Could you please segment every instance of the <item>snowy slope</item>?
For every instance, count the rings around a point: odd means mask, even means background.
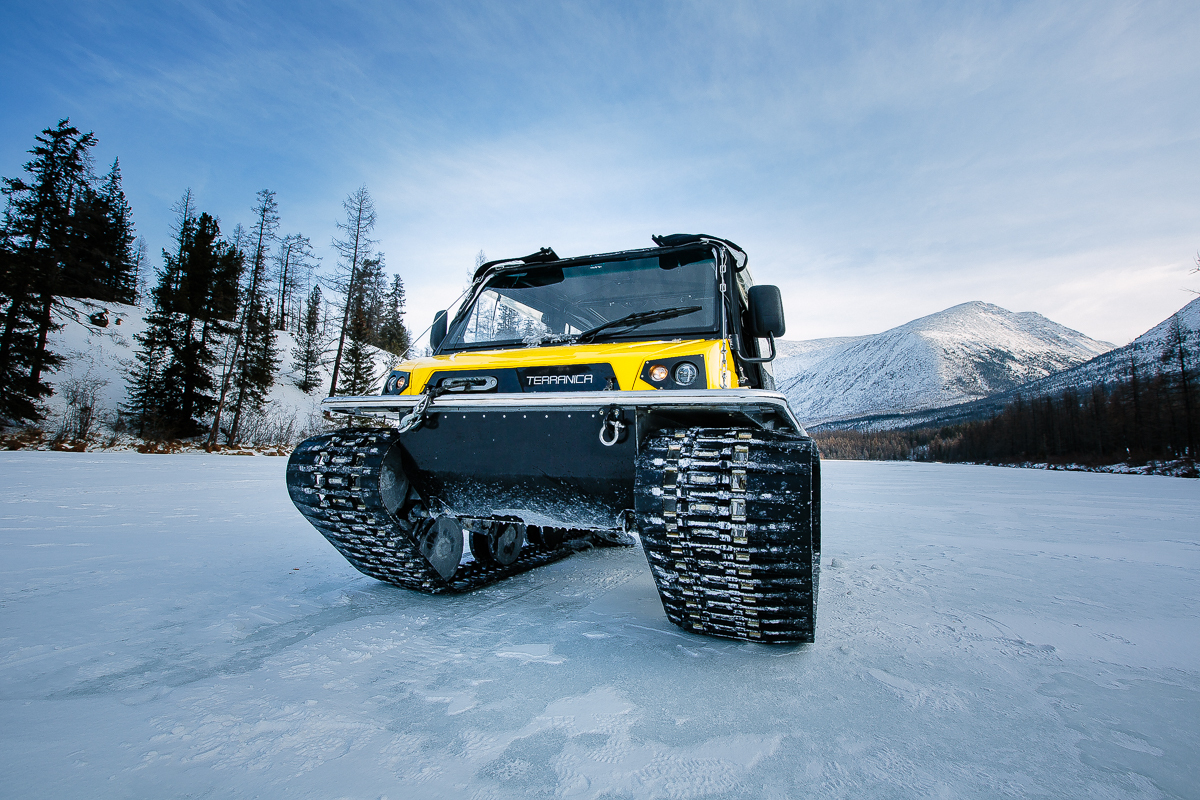
[[[1110,350],[1084,363],[976,401],[895,414],[869,414],[857,417],[844,418],[825,426],[829,428],[884,429],[944,425],[991,417],[1019,395],[1024,397],[1053,396],[1069,388],[1129,380],[1131,358],[1144,378],[1163,367],[1158,360],[1166,343],[1171,316],[1126,345]],[[1200,297],[1189,302],[1174,315],[1196,336],[1200,336]]]
[[[1132,342],[1103,354],[1086,363],[1018,388],[1025,395],[1044,395],[1058,393],[1070,387],[1129,380],[1131,357],[1140,369],[1152,372],[1160,368],[1159,357],[1165,347],[1172,318],[1168,317]],[[1192,331],[1194,336],[1200,336],[1200,297],[1191,301],[1172,316],[1178,316],[1181,324]]]
[[[433,597],[397,589],[359,575],[293,508],[284,487],[285,458],[3,451],[0,470],[0,796],[16,798],[474,798],[671,798],[1195,798],[1200,781],[1200,650],[1200,481],[931,464],[832,462],[825,463],[825,552],[815,645],[773,648],[687,634],[666,621],[640,548],[592,550],[472,594]]]
[[[1000,392],[1084,362],[1113,348],[1032,312],[1014,313],[990,304],[972,301],[871,336],[784,343],[775,365],[776,382],[803,423],[812,425],[870,414],[899,413],[966,402]]]
[[[64,365],[49,376],[48,381],[56,392],[46,402],[49,417],[46,427],[52,433],[64,410],[65,388],[73,380],[98,388],[98,409],[102,419],[115,419],[116,412],[127,399],[126,377],[137,349],[134,335],[145,331],[144,317],[148,310],[138,306],[68,299],[58,321],[65,325],[62,329],[51,334],[49,344],[51,350],[64,357]],[[294,367],[293,351],[296,345],[294,336],[286,332],[276,331],[276,345],[280,359],[280,367],[263,416],[277,426],[294,420],[297,428],[311,427],[320,416],[319,402],[327,392],[332,365],[323,366],[321,385],[311,394],[306,394],[296,387],[297,374]],[[377,348],[368,348],[373,352],[376,376],[382,377],[395,357]],[[89,323],[89,315],[104,310],[110,320],[106,328]]]

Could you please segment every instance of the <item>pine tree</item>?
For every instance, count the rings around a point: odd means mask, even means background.
[[[367,293],[361,289],[351,299],[350,325],[346,335],[348,339],[344,354],[344,371],[338,385],[338,394],[357,396],[369,394],[372,390],[375,380],[373,357],[366,340],[370,334],[367,310]]]
[[[301,310],[297,308],[296,293],[309,282],[317,262],[309,239],[299,234],[288,234],[281,239],[275,258],[277,292],[276,297],[277,310],[275,327],[279,330],[289,330],[289,321],[294,321],[297,331],[301,324]]]
[[[71,214],[68,250],[65,257],[61,293],[67,296],[92,298],[105,302],[131,303],[136,297],[136,283],[133,244],[135,240],[131,211],[122,188],[119,162],[115,159],[109,172],[103,179],[81,184],[77,191],[75,204]]]
[[[164,378],[171,348],[172,329],[170,315],[157,308],[145,316],[147,326],[142,333],[134,334],[134,339],[139,345],[127,377],[127,400],[121,410],[132,417],[138,436],[145,436],[148,430],[158,433],[162,428],[159,418],[159,410],[165,404],[167,392],[164,385]]]
[[[182,390],[177,417],[178,427],[189,435],[200,432],[199,419],[208,415],[216,405],[214,369],[217,365],[216,342],[231,331],[236,312],[237,291],[243,265],[242,254],[220,238],[219,226],[213,217],[204,212],[197,220],[194,233],[184,255],[174,309],[181,320],[183,346],[173,355],[182,372]]]
[[[189,436],[201,431],[200,419],[214,409],[216,343],[231,330],[236,311],[237,289],[243,263],[241,252],[220,238],[219,224],[207,212],[196,217],[189,191],[175,208],[178,216],[175,226],[176,246],[174,253],[163,251],[164,266],[153,294],[154,307],[147,319],[147,331],[135,337],[139,344],[136,364],[129,377],[129,400],[125,409],[136,417],[142,435],[148,427],[158,435]]]
[[[135,241],[132,248],[131,264],[134,292],[132,304],[137,304],[148,297],[150,272],[148,260],[148,247],[144,238],[139,236]]]
[[[343,204],[347,221],[336,223],[345,238],[333,240],[333,244],[341,259],[341,266],[345,279],[337,288],[344,293],[343,313],[329,389],[329,397],[337,392],[345,344],[351,322],[351,315],[360,269],[364,260],[369,257],[370,248],[374,241],[369,238],[377,219],[373,203],[365,185],[350,194]]]
[[[135,303],[137,298],[137,255],[135,244],[137,238],[132,219],[132,211],[123,190],[119,159],[114,159],[109,172],[104,178],[98,195],[105,213],[105,223],[101,251],[103,259],[103,273],[107,282],[105,286],[110,300],[121,303]]]
[[[273,307],[270,299],[264,303],[260,301],[252,304],[247,313],[248,322],[245,335],[244,354],[235,375],[234,389],[237,399],[234,418],[227,436],[227,444],[236,444],[240,425],[246,413],[261,411],[272,386],[279,366],[278,352],[275,343],[275,332],[273,324]]]
[[[319,381],[319,370],[323,363],[324,351],[321,328],[322,298],[319,286],[314,286],[307,300],[301,327],[297,339],[297,345],[293,352],[293,357],[299,376],[295,384],[307,394],[317,388]]]
[[[64,265],[69,262],[72,239],[72,216],[83,187],[87,188],[91,179],[90,149],[97,143],[93,133],[82,133],[65,118],[54,128],[43,129],[30,153],[35,157],[23,166],[29,178],[3,178],[3,192],[8,198],[3,229],[5,271],[3,288],[4,318],[0,341],[0,393],[3,412],[9,419],[34,421],[43,417],[36,403],[53,392],[43,380],[43,372],[51,371],[61,363],[61,358],[47,349],[48,334],[57,328],[53,315],[62,285]]]
[[[404,284],[402,279],[398,274],[393,277],[392,282],[385,296],[383,313],[379,325],[376,340],[377,346],[399,356],[405,356],[411,345],[410,336],[404,322],[406,299]]]
[[[277,359],[272,321],[268,310],[270,305],[266,299],[267,266],[271,245],[275,241],[279,223],[278,208],[274,192],[264,189],[257,193],[258,203],[253,210],[257,221],[248,238],[253,244],[249,281],[244,291],[240,323],[233,343],[232,356],[227,365],[209,439],[209,447],[215,446],[227,395],[233,389],[233,417],[227,436],[228,443],[235,443],[244,411],[259,411],[274,380],[274,371],[264,374],[263,365]]]
[[[1196,337],[1180,319],[1179,314],[1174,314],[1171,319],[1167,333],[1167,340],[1160,356],[1160,360],[1162,364],[1176,371],[1175,378],[1182,401],[1184,440],[1186,444],[1186,452],[1189,457],[1195,458],[1196,452],[1193,420],[1194,414],[1191,383],[1193,379],[1192,370],[1194,356],[1192,352],[1192,340]]]
[[[384,272],[384,257],[382,253],[377,253],[364,260],[361,268],[357,291],[361,293],[367,342],[377,345],[377,336],[385,311],[386,279]]]
[[[0,340],[0,421],[33,421],[41,418],[41,412],[37,405],[40,394],[29,395],[26,391],[28,376],[34,357],[37,327],[35,318],[34,291],[36,277],[28,260],[21,258],[19,254],[20,245],[13,241],[6,212],[5,227],[0,233],[0,303],[4,308],[2,336]]]

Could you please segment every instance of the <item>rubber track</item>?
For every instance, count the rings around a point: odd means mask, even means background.
[[[819,457],[813,440],[762,430],[692,428],[665,432],[645,442],[638,456],[635,507],[643,544],[668,619],[692,632],[741,640],[771,643],[813,642],[819,565]]]
[[[517,561],[507,567],[473,562],[462,564],[447,582],[421,554],[414,534],[431,518],[425,503],[414,490],[394,516],[385,507],[379,491],[381,466],[389,449],[395,444],[400,435],[388,429],[354,429],[316,436],[301,443],[291,456],[286,473],[289,493],[296,507],[354,567],[368,576],[408,589],[433,594],[467,592],[566,557],[584,545],[612,543],[612,533],[572,529],[545,529],[528,526],[526,537],[543,541],[527,541]],[[559,546],[545,546],[547,539]]]

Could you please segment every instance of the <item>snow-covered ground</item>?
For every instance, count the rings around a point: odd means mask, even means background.
[[[665,621],[640,549],[591,551],[466,597],[426,597],[362,578],[293,510],[283,487],[284,458],[103,453],[0,452],[0,795],[7,797],[616,798],[1199,797],[1200,775],[1200,482],[1171,478],[902,463],[828,462],[825,466],[825,550],[816,645],[796,647],[749,645],[691,636]]]

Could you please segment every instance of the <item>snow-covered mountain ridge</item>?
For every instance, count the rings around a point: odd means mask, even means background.
[[[778,343],[779,355],[774,363],[777,386],[787,397],[798,418],[808,426],[874,414],[894,414],[965,403],[999,393],[1086,362],[1114,348],[1111,344],[1095,340],[1033,312],[1014,313],[998,306],[976,301],[956,306],[874,335]]]
[[[1019,385],[982,399],[906,412],[869,412],[859,416],[844,417],[826,424],[831,428],[850,428],[862,430],[891,429],[947,425],[991,417],[1019,395],[1027,398],[1057,395],[1069,388],[1087,387],[1097,384],[1110,384],[1130,379],[1131,361],[1144,379],[1161,368],[1160,357],[1167,342],[1169,329],[1174,316],[1191,332],[1200,332],[1200,298],[1197,298],[1125,346],[1109,350],[1083,363]]]
[[[1173,317],[1178,317],[1182,325],[1193,332],[1200,331],[1200,298],[1195,298],[1177,312],[1124,346],[1109,351],[1085,363],[1017,388],[1026,396],[1037,396],[1057,394],[1070,387],[1129,380],[1131,359],[1138,369],[1152,372],[1160,367],[1159,359],[1168,342],[1168,334]]]

